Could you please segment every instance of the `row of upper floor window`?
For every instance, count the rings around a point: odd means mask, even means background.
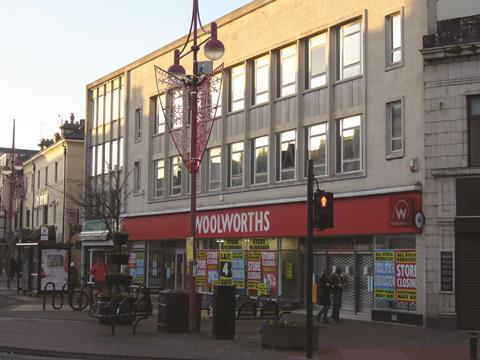
[[[111,122],[125,118],[125,77],[122,76],[107,82],[97,87],[90,92],[90,100],[92,105],[90,118],[92,122],[90,127],[95,128]]]
[[[293,95],[298,92],[298,73],[305,74],[304,90],[315,89],[327,85],[329,80],[328,61],[330,52],[336,55],[329,59],[335,59],[335,80],[343,80],[363,75],[363,45],[362,19],[358,19],[343,25],[334,27],[329,31],[325,31],[316,35],[303,39],[298,43],[281,48],[273,52],[247,61],[231,68],[226,71],[224,76],[228,77],[226,97],[228,103],[226,107],[222,105],[222,82],[217,80],[211,91],[211,100],[214,105],[216,116],[226,113],[244,110],[246,103],[247,80],[251,82],[251,98],[249,102],[252,106],[268,103],[270,99],[271,77],[276,76],[276,87],[274,97],[281,98]],[[187,118],[184,114],[183,108],[187,100],[185,95],[179,89],[169,94],[170,99],[166,98],[166,94],[152,98],[150,107],[154,120],[154,134],[164,133],[166,117],[171,122],[170,126],[174,128],[182,126],[182,118]],[[403,64],[403,29],[402,10],[397,11],[385,17],[385,60],[387,69]],[[137,108],[135,112],[135,136],[138,142],[142,137],[142,119],[141,108]],[[304,70],[299,72],[299,43],[305,51]],[[276,61],[276,67],[271,66],[271,61]],[[247,69],[252,70],[247,78]],[[276,75],[271,71],[276,68]]]
[[[94,176],[111,173],[110,172],[122,169],[124,164],[124,137],[97,145],[95,145],[90,147],[90,176]]]
[[[324,122],[305,127],[302,131],[294,129],[278,133],[272,138],[268,135],[250,139],[247,146],[244,141],[227,144],[225,148],[218,146],[207,149],[205,160],[199,176],[197,188],[201,189],[200,178],[205,182],[204,191],[217,191],[222,189],[222,181],[225,188],[240,188],[245,186],[246,176],[246,159],[249,159],[249,185],[268,184],[271,180],[270,175],[273,170],[276,182],[296,180],[306,177],[306,165],[302,175],[298,174],[298,161],[312,159],[316,176],[327,176],[351,174],[363,171],[363,140],[364,126],[361,114],[329,122]],[[188,192],[190,188],[189,177],[183,176],[183,181],[187,181],[186,189],[182,190],[182,174],[184,170],[180,156],[152,160],[148,175],[152,180],[147,182],[150,198],[181,195],[184,190]],[[386,139],[387,143],[386,154],[387,159],[403,157],[404,151],[404,134],[403,101],[400,99],[386,104]],[[142,160],[134,161],[133,174],[133,192],[140,192],[142,188],[142,171]],[[329,125],[334,127],[334,134],[329,134]],[[271,149],[275,149],[274,156],[270,156]],[[329,161],[336,161],[331,168]],[[270,161],[274,161],[273,167]]]
[[[36,173],[25,174],[25,189],[26,193],[32,192],[36,189],[40,189],[42,187],[46,187],[51,184],[55,184],[59,182],[60,178],[59,169],[59,165],[57,161],[50,167],[46,166],[42,169],[36,170]],[[48,170],[53,168],[53,174]]]

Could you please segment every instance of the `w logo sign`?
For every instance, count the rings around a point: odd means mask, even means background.
[[[412,226],[413,222],[414,202],[412,198],[398,197],[391,197],[390,204],[390,226]]]

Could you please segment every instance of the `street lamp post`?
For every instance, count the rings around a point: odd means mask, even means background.
[[[202,156],[205,149],[201,149],[198,131],[198,96],[202,81],[202,76],[199,72],[198,52],[203,44],[205,56],[210,60],[218,60],[223,56],[225,49],[223,43],[217,39],[217,24],[212,21],[210,32],[207,32],[203,27],[200,18],[198,0],[193,0],[193,6],[191,23],[189,32],[186,42],[181,50],[177,49],[174,52],[174,63],[168,70],[167,74],[175,79],[176,82],[181,81],[189,91],[190,101],[191,122],[190,137],[190,146],[189,155],[186,166],[190,173],[191,184],[191,197],[190,206],[191,214],[190,223],[191,231],[193,260],[189,264],[189,332],[192,333],[196,331],[195,321],[196,307],[195,300],[196,287],[195,282],[194,265],[196,253],[196,184],[196,178],[201,161]],[[193,58],[192,75],[186,75],[186,71],[180,63],[181,58],[191,53]],[[199,43],[198,28],[199,24],[205,34],[210,34],[206,39]],[[190,49],[186,48],[191,40],[192,45]],[[182,154],[182,159],[186,158],[185,154]],[[184,121],[182,126],[186,126]],[[206,142],[202,143],[206,147]],[[203,117],[202,121],[206,121]]]
[[[21,181],[23,186],[23,175],[19,176],[19,174],[23,168],[23,165],[20,157],[15,155],[15,118],[13,121],[13,125],[12,148],[8,166],[3,169],[3,177],[4,175],[3,188],[8,183],[8,198],[7,221],[6,237],[5,241],[4,256],[4,260],[7,278],[7,288],[10,289],[11,285],[11,264],[10,260],[12,255],[12,248],[14,241],[14,225],[13,227],[14,216],[15,196]],[[8,178],[8,182],[4,180]],[[20,200],[23,201],[22,197]]]

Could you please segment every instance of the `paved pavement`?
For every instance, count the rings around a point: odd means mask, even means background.
[[[13,353],[26,358],[35,355],[50,358],[103,359],[225,359],[232,360],[257,359],[262,360],[305,359],[305,351],[278,351],[261,347],[259,329],[262,321],[237,321],[235,340],[229,341],[212,339],[212,320],[205,315],[202,319],[202,332],[196,335],[163,333],[156,330],[156,316],[141,322],[137,329],[137,334],[133,335],[130,326],[117,326],[117,335],[111,335],[109,326],[98,324],[97,320],[90,318],[87,312],[76,312],[66,309],[57,312],[48,306],[46,311],[42,311],[41,298],[17,295],[15,290],[8,290],[0,288],[0,353]],[[468,334],[463,332],[433,330],[419,327],[347,319],[339,323],[320,326],[320,350],[314,354],[314,359],[331,360],[444,360],[469,359],[468,346]],[[292,314],[291,317],[301,321],[305,316],[301,314]]]

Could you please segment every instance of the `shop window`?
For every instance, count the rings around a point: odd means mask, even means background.
[[[338,71],[337,75],[339,80],[345,79],[360,75],[362,74],[362,46],[361,21],[358,20],[340,27],[338,34],[339,48],[338,61]]]
[[[321,86],[325,85],[327,80],[326,72],[327,68],[327,33],[323,33],[308,39],[308,72],[307,70],[308,77],[307,86],[311,89]]]
[[[279,86],[280,84],[279,92],[279,96],[282,97],[290,95],[295,94],[296,90],[297,63],[297,48],[295,44],[291,46],[287,47],[280,50],[280,63]]]
[[[232,188],[235,187],[239,187],[243,186],[243,179],[244,157],[244,142],[238,142],[229,145],[228,150],[228,167],[229,165],[228,174],[228,186]]]
[[[403,156],[403,144],[404,140],[403,135],[404,131],[403,130],[402,101],[395,101],[387,104],[387,155],[394,156]]]
[[[401,63],[402,59],[402,50],[403,36],[402,21],[402,17],[400,12],[393,14],[386,17],[386,41],[388,50],[387,53],[387,66],[395,65]]]
[[[264,184],[268,182],[268,136],[267,136],[257,138],[252,140],[252,152],[253,156],[252,167],[252,184]]]
[[[235,111],[244,110],[245,83],[245,65],[242,64],[231,69],[230,74],[230,111]]]
[[[306,132],[306,152],[308,155],[305,162],[305,177],[307,174],[307,163],[308,159],[313,160],[313,171],[315,176],[322,176],[327,174],[327,134],[328,124],[326,123],[318,124],[307,127]]]
[[[361,116],[358,115],[347,118],[341,119],[337,121],[337,173],[345,173],[361,170]]]
[[[260,104],[268,102],[269,98],[269,55],[264,56],[254,60],[254,91],[253,104]]]
[[[181,158],[178,156],[171,158],[171,172],[170,170],[171,176],[171,195],[180,195],[182,190],[182,177]]]
[[[163,159],[161,160],[155,160],[153,163],[153,172],[154,176],[153,187],[153,195],[156,199],[157,198],[163,197],[164,193],[165,170],[164,167],[164,161]]]
[[[279,146],[277,156],[278,161],[277,172],[277,180],[282,181],[295,179],[296,175],[295,167],[296,151],[296,133],[294,129],[289,131],[283,132],[278,135],[278,142]]]
[[[375,240],[374,262],[373,277],[373,285],[374,305],[375,309],[396,310],[416,311],[416,298],[417,290],[415,237],[389,236],[377,236]]]
[[[221,147],[217,147],[209,149],[208,154],[208,186],[209,190],[216,190],[220,189],[221,181]]]
[[[480,166],[480,95],[473,96],[468,96],[468,115],[469,149],[469,162],[470,166]]]

